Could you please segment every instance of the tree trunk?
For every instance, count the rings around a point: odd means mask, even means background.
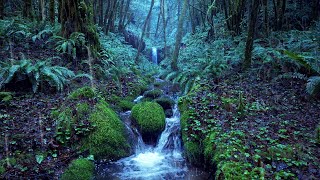
[[[151,3],[149,11],[145,21],[142,29],[142,33],[140,39],[138,47],[138,51],[135,59],[136,65],[139,61],[140,49],[141,49],[143,38],[145,34],[147,24],[151,16],[152,11],[154,4],[154,0],[151,0]]]
[[[313,6],[312,15],[312,19],[315,21],[319,21],[320,19],[320,0],[313,0],[313,3],[312,8]]]
[[[167,45],[166,38],[166,25],[165,10],[165,0],[161,0],[161,12],[162,16],[163,30],[164,46],[164,48],[163,53],[165,59],[166,56],[166,52],[167,54],[166,47],[166,43]]]
[[[32,0],[25,0],[24,2],[23,15],[24,17],[32,19],[33,18],[32,11]]]
[[[50,0],[49,7],[49,16],[51,24],[54,24],[55,20],[55,0]]]
[[[0,0],[0,19],[3,19],[4,17],[4,2],[5,4],[4,0]]]
[[[61,13],[62,7],[61,8],[62,5],[62,0],[58,0],[58,22],[61,23],[61,19],[62,11]]]
[[[214,20],[213,18],[215,13],[214,12],[216,8],[216,0],[212,0],[211,4],[208,9],[207,12],[207,21],[210,27],[210,28],[207,35],[206,40],[208,41],[213,40],[215,35],[214,24]]]
[[[275,30],[281,30],[282,28],[283,20],[286,7],[286,0],[273,0],[274,11],[275,15]]]
[[[162,10],[161,9],[162,7],[161,6],[162,0],[160,0],[160,11],[158,15],[156,29],[154,36],[156,39],[158,37],[158,33],[160,24],[161,12]]]
[[[124,6],[124,1],[126,0],[121,0],[120,6],[119,9],[120,13],[119,11],[119,15],[118,30],[120,32],[122,32],[123,28],[123,22],[122,24],[124,13],[123,11],[125,7]]]
[[[174,71],[178,71],[178,67],[177,63],[179,54],[181,39],[182,41],[183,31],[182,33],[183,27],[183,25],[186,12],[187,4],[187,0],[184,0],[184,2],[181,14],[179,18],[178,29],[176,37],[175,48],[172,59],[171,65],[171,69]]]
[[[251,65],[251,61],[253,45],[254,36],[255,32],[257,17],[259,10],[259,1],[255,0],[253,0],[253,3],[251,11],[250,16],[249,26],[247,39],[246,43],[245,56],[243,67],[243,69],[249,68]]]
[[[268,37],[269,33],[269,24],[268,9],[268,0],[263,0],[264,10],[264,25],[266,37]]]
[[[83,0],[72,0],[74,1],[66,0],[62,0],[61,3],[61,11],[60,9],[61,15],[61,33],[63,37],[68,38],[69,38],[72,33],[75,32],[79,32],[84,33],[92,51],[94,56],[97,53],[100,48],[100,45],[98,35],[93,23],[93,14],[89,12],[92,11],[92,6],[91,1],[88,1],[87,3]]]
[[[104,15],[103,17],[104,13],[104,11],[103,4],[104,6],[103,0],[99,0],[99,8],[100,12],[99,17],[99,26],[102,27],[103,27],[103,19]]]

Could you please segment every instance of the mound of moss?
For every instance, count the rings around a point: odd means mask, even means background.
[[[132,115],[134,122],[137,126],[141,133],[144,139],[145,140],[150,143],[150,142],[153,143],[164,129],[165,125],[165,114],[163,109],[158,103],[154,102],[145,102],[137,104],[132,108]]]
[[[188,161],[194,165],[201,166],[203,163],[203,151],[200,142],[195,141],[191,140],[188,140],[188,132],[186,131],[188,122],[187,121],[192,113],[194,112],[190,111],[186,111],[182,113],[180,122],[182,131],[182,139],[184,144],[184,148],[185,148],[184,154]]]
[[[116,105],[123,111],[127,111],[132,109],[134,105],[135,104],[131,101],[125,100],[120,100],[118,104]]]
[[[91,87],[87,86],[77,89],[71,93],[70,94],[68,97],[70,99],[75,100],[83,98],[93,98],[95,97],[95,93],[93,89]]]
[[[96,128],[83,141],[83,147],[82,145],[83,150],[89,150],[90,154],[91,154],[98,158],[103,158],[111,160],[115,160],[125,156],[129,155],[130,151],[130,147],[126,139],[125,127],[117,115],[113,110],[109,108],[107,103],[104,101],[100,101],[95,107],[94,111],[90,115],[89,119],[91,123],[95,124]]]
[[[62,180],[88,180],[92,179],[94,170],[94,163],[91,161],[87,159],[83,158],[78,158],[80,159],[73,160],[65,172],[62,174],[61,179]]]
[[[12,99],[12,93],[10,92],[0,92],[0,104],[2,102],[7,103],[11,101]]]
[[[144,97],[147,98],[155,99],[161,96],[163,93],[160,89],[155,89],[153,90],[147,91],[144,93]]]
[[[164,108],[162,109],[168,110],[166,109],[171,109],[175,102],[171,99],[167,97],[163,97],[161,98],[155,99],[155,103],[156,102],[162,106]]]

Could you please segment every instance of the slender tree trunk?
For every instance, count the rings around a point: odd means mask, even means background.
[[[0,19],[3,19],[4,17],[4,2],[5,4],[4,0],[0,0]]]
[[[283,20],[286,7],[286,0],[273,0],[274,11],[275,15],[275,29],[277,30],[281,30],[282,28]]]
[[[136,65],[139,61],[140,51],[141,49],[143,38],[145,34],[147,24],[151,16],[152,11],[154,4],[154,0],[151,0],[151,3],[148,14],[145,21],[142,29],[142,33],[140,39],[138,47],[138,51],[135,59]]]
[[[245,53],[245,57],[243,67],[243,69],[249,68],[251,65],[251,61],[253,45],[254,36],[255,32],[257,17],[259,10],[259,2],[261,1],[253,0],[253,3],[251,11],[250,16],[249,26],[247,39]]]
[[[62,14],[63,14],[61,10],[62,10],[62,6],[61,8],[62,4],[62,0],[58,0],[58,22],[61,23],[61,18]]]
[[[174,71],[178,71],[178,67],[177,63],[179,54],[181,39],[182,41],[183,31],[183,25],[186,12],[187,4],[187,0],[184,0],[184,2],[181,14],[179,18],[178,29],[176,37],[175,48],[172,59],[171,65],[171,69]]]
[[[214,21],[213,16],[214,18],[214,13],[216,6],[216,0],[212,0],[211,5],[210,5],[208,10],[207,11],[207,21],[210,27],[209,31],[208,32],[208,36],[207,34],[206,40],[209,41],[213,39],[214,39],[215,34],[214,25]]]
[[[104,15],[103,17],[104,11],[103,4],[104,6],[103,0],[99,0],[99,8],[100,12],[99,17],[99,26],[102,27],[103,27],[103,19]]]
[[[156,39],[158,37],[158,33],[160,24],[161,12],[161,6],[162,0],[160,0],[160,11],[158,15],[156,29],[154,36]]]
[[[120,6],[119,9],[119,19],[118,26],[118,30],[120,33],[123,29],[123,25],[122,21],[123,21],[124,12],[123,11],[125,7],[124,8],[124,4],[125,0],[121,0]]]
[[[49,17],[51,24],[54,24],[55,20],[55,0],[50,0],[49,7]]]
[[[166,43],[167,45],[166,38],[166,24],[165,9],[165,0],[161,0],[161,12],[162,16],[163,30],[164,46],[163,51],[164,59],[166,56],[166,52],[167,54],[166,47]]]
[[[46,20],[46,16],[45,11],[46,4],[45,0],[40,0],[40,3],[41,7],[40,5],[41,12],[40,10],[41,14],[41,21],[45,21]]]
[[[264,10],[264,25],[266,37],[270,36],[269,35],[269,24],[268,9],[268,0],[263,0]]]
[[[313,0],[313,3],[312,8],[313,6],[312,15],[312,19],[315,21],[319,21],[320,19],[320,0]]]
[[[23,16],[27,18],[31,18],[31,19],[33,18],[32,11],[32,0],[25,0],[24,3]]]

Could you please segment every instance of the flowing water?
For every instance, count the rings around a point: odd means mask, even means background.
[[[131,112],[129,111],[122,113],[122,117],[130,134],[135,135],[135,152],[132,156],[121,159],[118,161],[99,164],[96,169],[97,170],[95,179],[111,179],[140,180],[179,179],[207,179],[209,175],[199,170],[196,168],[188,167],[186,162],[182,155],[182,151],[180,127],[180,114],[176,104],[173,108],[173,116],[170,118],[166,118],[166,126],[160,137],[156,146],[145,145],[140,134],[136,128],[132,128],[130,117]]]
[[[154,64],[158,64],[157,52],[157,48],[153,47],[152,48],[152,60]]]

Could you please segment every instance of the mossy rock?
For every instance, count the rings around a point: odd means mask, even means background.
[[[137,126],[141,133],[145,141],[146,140],[148,144],[149,143],[154,143],[157,139],[160,134],[164,129],[165,125],[165,114],[163,109],[158,103],[154,102],[141,102],[143,103],[136,104],[132,109],[132,116],[134,121],[133,121]]]
[[[75,100],[83,98],[94,98],[95,96],[95,94],[94,89],[90,88],[92,87],[86,86],[78,89],[77,89],[71,93],[68,97],[70,99]]]
[[[153,90],[147,91],[144,93],[144,97],[149,98],[155,99],[161,96],[163,93],[160,89],[155,89]]]
[[[78,158],[80,159],[73,160],[65,172],[62,174],[61,179],[62,180],[88,180],[92,179],[94,170],[94,163],[91,161],[87,159],[83,158]]]
[[[89,118],[91,123],[96,124],[96,129],[92,132],[83,140],[82,145],[83,143],[82,150],[89,150],[90,154],[94,155],[97,158],[104,158],[110,160],[115,160],[129,155],[130,151],[130,147],[126,139],[125,127],[117,115],[113,110],[109,108],[107,103],[104,101],[100,101],[95,107],[95,109]]]
[[[127,111],[132,109],[134,105],[135,104],[131,101],[125,100],[120,100],[120,102],[116,105],[123,111]]]
[[[167,97],[163,97],[161,98],[155,99],[155,103],[156,102],[162,106],[164,110],[171,109],[172,107],[175,103],[173,100]]]

